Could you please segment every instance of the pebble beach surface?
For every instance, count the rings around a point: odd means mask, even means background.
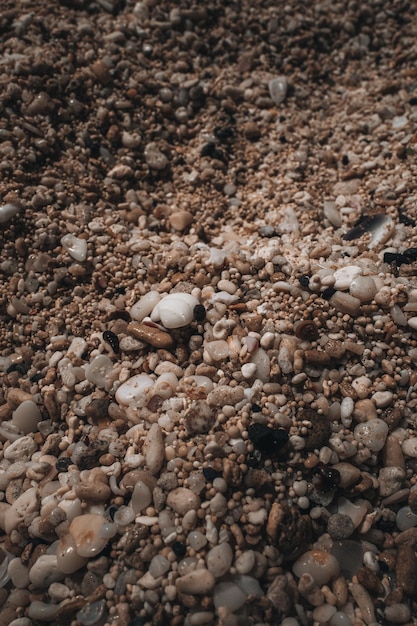
[[[3,0],[0,15],[0,301],[0,626],[365,626],[417,625],[417,229],[416,186],[417,114],[417,29],[412,4],[398,0],[296,2],[121,0]]]

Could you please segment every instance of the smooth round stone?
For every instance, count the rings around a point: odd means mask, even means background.
[[[145,317],[149,316],[152,311],[157,304],[161,299],[161,295],[156,291],[150,291],[137,301],[131,308],[129,312],[131,318],[136,321],[141,322]]]
[[[29,571],[27,567],[23,564],[20,558],[15,558],[10,561],[8,567],[8,574],[12,582],[15,587],[20,589],[24,589],[30,584]]]
[[[417,515],[412,512],[409,506],[405,506],[400,509],[397,513],[396,518],[396,523],[400,531],[403,531],[413,527],[417,526]]]
[[[28,610],[28,614],[29,618],[39,621],[42,623],[53,621],[55,620],[57,613],[59,609],[59,605],[56,605],[36,600],[35,600],[30,603]]]
[[[37,430],[38,423],[41,421],[42,417],[41,413],[37,405],[32,400],[28,400],[21,403],[15,410],[12,415],[12,423],[22,432],[26,435]]]
[[[232,613],[237,611],[246,603],[247,595],[239,586],[232,582],[222,582],[216,584],[213,594],[213,600],[215,608],[225,607]]]
[[[256,560],[256,556],[254,550],[247,550],[240,555],[236,561],[235,564],[236,571],[240,574],[249,574],[255,566]]]
[[[268,88],[270,96],[274,104],[278,106],[285,100],[288,86],[287,79],[285,76],[278,76],[278,77],[271,79],[268,84]]]
[[[56,553],[57,559],[57,565],[60,571],[66,574],[71,574],[73,573],[85,565],[88,559],[79,555],[76,551],[76,545],[74,540],[68,532],[59,540]]]
[[[328,604],[324,604],[318,607],[313,610],[313,618],[315,622],[322,624],[327,624],[329,621],[337,611],[336,607]]]
[[[408,324],[412,330],[417,330],[417,317],[412,317],[408,320]]]
[[[332,578],[336,578],[340,572],[339,564],[336,558],[332,555],[322,550],[309,550],[298,558],[293,565],[292,571],[299,579],[303,573],[307,573],[311,575],[319,587],[328,583]]]
[[[362,274],[362,270],[359,266],[355,265],[349,265],[338,269],[335,271],[333,276],[335,281],[333,285],[334,289],[343,291],[349,289],[350,286],[354,278]]]
[[[105,355],[99,355],[94,358],[85,368],[85,372],[87,380],[93,384],[100,388],[104,388],[107,381],[106,377],[112,372],[113,368],[113,363],[109,357]]]
[[[56,554],[42,554],[35,562],[29,571],[29,577],[30,581],[35,587],[40,588],[46,587],[55,582],[62,580],[64,577],[63,573],[59,568]]]
[[[155,382],[150,376],[144,373],[141,373],[133,376],[120,386],[117,390],[115,396],[117,402],[124,406],[134,406],[141,398],[147,389],[153,386]]]
[[[69,233],[61,238],[61,243],[63,247],[70,256],[74,259],[79,262],[85,261],[87,254],[87,240],[79,238],[74,235]]]
[[[149,571],[154,578],[165,575],[171,568],[171,562],[162,555],[156,555],[151,561],[149,567]]]
[[[177,292],[170,294],[165,297],[156,304],[151,314],[152,321],[156,322],[160,321],[165,328],[170,329],[184,327],[190,324],[194,318],[194,309],[199,303],[198,299],[190,294]]]
[[[334,541],[331,551],[340,566],[341,573],[347,579],[351,579],[356,573],[363,563],[363,559],[364,549],[358,541],[350,540]]]
[[[334,613],[329,622],[329,626],[351,626],[351,622],[350,620],[344,612],[338,611]]]
[[[413,437],[406,440],[402,443],[402,450],[405,456],[409,457],[410,458],[417,458],[417,437]]]
[[[8,222],[9,221],[19,213],[20,209],[17,205],[11,203],[7,203],[0,206],[0,224],[3,224]]]
[[[190,572],[181,577],[176,580],[176,588],[180,593],[205,595],[212,591],[215,584],[215,579],[212,573],[205,568],[201,568]]]
[[[199,496],[189,489],[182,487],[178,487],[169,493],[167,499],[167,503],[174,511],[180,515],[184,515],[186,513],[191,510],[196,510],[200,507],[201,501]]]
[[[185,230],[189,226],[193,223],[194,219],[193,214],[188,211],[184,210],[179,210],[181,211],[176,211],[172,213],[169,217],[169,221],[171,226],[174,230],[181,231]]]
[[[374,297],[377,291],[377,288],[374,281],[372,277],[368,276],[356,276],[351,282],[349,287],[349,291],[351,295],[357,298],[362,302],[370,302]]]
[[[376,391],[372,396],[372,398],[375,403],[377,408],[385,408],[392,404],[393,398],[393,393],[389,391]]]
[[[152,494],[149,488],[146,484],[139,480],[135,485],[132,495],[130,503],[135,514],[140,514],[145,509],[149,506],[152,501]]]
[[[354,430],[354,438],[368,448],[373,452],[378,452],[383,448],[388,434],[388,425],[382,420],[378,418],[374,418],[368,421],[357,425]]]
[[[204,547],[207,543],[207,537],[199,531],[195,530],[189,533],[187,537],[187,542],[194,550],[198,551]]]
[[[74,541],[77,554],[82,557],[93,557],[103,550],[107,543],[108,539],[102,536],[101,530],[106,520],[101,515],[91,514],[85,514],[76,517],[72,520],[69,531]]]
[[[223,543],[212,548],[207,554],[206,561],[208,570],[212,573],[215,578],[219,578],[228,572],[229,572],[233,559],[233,551],[229,543]]]

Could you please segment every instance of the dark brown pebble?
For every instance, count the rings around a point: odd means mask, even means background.
[[[378,596],[384,594],[384,588],[381,581],[378,577],[377,574],[367,567],[362,567],[357,571],[356,575],[360,584],[366,589],[373,595]]]
[[[405,594],[411,597],[416,597],[417,591],[417,558],[414,551],[414,546],[412,542],[408,542],[398,546],[397,562],[395,572],[396,574],[397,586],[404,591]]]

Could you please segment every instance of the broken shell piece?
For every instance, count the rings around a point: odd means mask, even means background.
[[[374,215],[365,217],[354,227],[345,234],[343,238],[346,241],[351,241],[359,238],[367,233],[371,235],[369,246],[370,249],[374,248],[381,244],[385,243],[392,235],[395,229],[395,225],[393,221],[389,216],[382,214],[376,214]]]
[[[194,308],[200,303],[192,294],[182,293],[173,293],[168,295],[156,304],[151,314],[151,318],[153,322],[161,322],[165,328],[171,329],[184,327],[191,323],[194,318]]]

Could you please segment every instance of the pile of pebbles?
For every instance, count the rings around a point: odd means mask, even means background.
[[[4,0],[0,17],[2,49],[0,64],[0,269],[2,277],[0,335],[0,626],[196,626],[415,625],[417,612],[417,376],[417,214],[415,193],[417,136],[416,27],[412,8],[402,0],[366,2],[240,2],[171,3],[164,0],[63,0],[52,3]]]

